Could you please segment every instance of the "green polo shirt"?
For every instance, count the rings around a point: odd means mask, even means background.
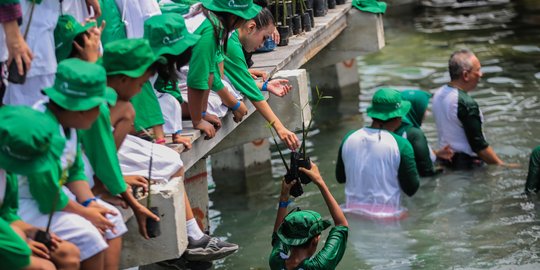
[[[192,54],[189,65],[189,70],[187,80],[187,86],[194,89],[205,90],[212,89],[216,89],[219,87],[219,83],[214,83],[212,88],[208,84],[209,75],[213,73],[215,78],[221,78],[215,75],[220,73],[216,66],[218,62],[217,61],[218,54],[221,46],[217,44],[213,25],[208,18],[193,32],[201,36],[201,37],[192,50]],[[218,25],[219,36],[223,35],[223,28],[220,24],[219,20],[210,12],[210,17],[215,24]]]
[[[460,121],[462,125],[469,144],[472,150],[476,153],[488,147],[489,145],[484,136],[482,129],[482,121],[479,107],[476,101],[464,91],[458,89],[458,100],[457,117]]]
[[[79,130],[78,133],[79,139],[82,143],[86,155],[92,167],[95,174],[107,188],[112,195],[117,195],[126,191],[127,190],[127,186],[123,178],[119,164],[116,147],[112,131],[110,119],[110,111],[108,105],[104,103],[100,106],[100,114],[89,130]]]
[[[254,101],[256,102],[266,100],[249,72],[242,48],[239,38],[238,31],[235,31],[228,40],[227,51],[225,58],[224,72],[227,77],[235,88],[247,97],[250,101]]]
[[[348,235],[348,227],[344,226],[335,226],[330,231],[323,248],[311,258],[305,260],[293,269],[318,270],[326,270],[335,269],[341,260],[345,252]],[[280,240],[274,232],[273,237],[273,247],[269,259],[270,270],[286,270],[285,263],[291,248]]]
[[[30,257],[32,253],[30,249],[26,243],[10,226],[11,225],[0,217],[0,255],[1,269],[21,269],[26,267],[30,265]]]
[[[134,126],[136,131],[141,131],[143,128],[146,129],[159,125],[163,125],[165,123],[162,111],[157,97],[154,91],[150,82],[145,82],[142,88],[141,92],[134,96],[131,100],[133,106],[136,113],[135,116]]]
[[[5,194],[3,199],[0,203],[0,218],[9,223],[22,219],[17,215],[18,207],[18,186],[17,177],[15,174],[8,172],[4,172],[7,174],[5,175],[6,179]]]

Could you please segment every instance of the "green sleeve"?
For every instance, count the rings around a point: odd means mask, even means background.
[[[305,269],[335,269],[343,257],[346,249],[348,234],[348,227],[344,226],[336,226],[331,229],[323,248],[313,257],[305,261],[300,266]]]
[[[59,196],[56,204],[55,211],[58,211],[64,209],[68,203],[69,199],[60,187],[59,183],[62,174],[59,163],[58,166],[53,169],[41,173],[30,175],[28,177],[28,182],[31,195],[37,203],[41,213],[46,214],[50,213],[53,208],[54,198]]]
[[[0,206],[0,218],[4,220],[9,223],[22,219],[17,215],[18,207],[18,185],[17,176],[12,173],[6,172],[6,185],[5,196],[3,202]]]
[[[488,142],[485,140],[484,135],[482,129],[482,121],[480,116],[480,112],[478,104],[468,95],[462,91],[458,91],[458,118],[461,122],[467,138],[469,144],[472,150],[477,153],[482,150],[489,146]]]
[[[110,112],[108,107],[104,102],[100,107],[100,114],[98,118],[88,130],[79,130],[79,138],[81,141],[86,155],[96,175],[107,188],[112,195],[117,195],[126,191],[127,186],[123,178],[119,164],[115,142],[111,128],[110,117]]]
[[[345,183],[346,181],[346,176],[344,164],[342,156],[342,149],[345,142],[355,131],[349,131],[346,135],[342,141],[338,151],[338,154],[336,166],[336,170],[335,175],[336,173],[336,179],[338,183]]]
[[[288,254],[289,252],[289,247],[281,241],[275,232],[272,235],[272,250],[270,255],[269,260],[270,269],[275,270],[279,270],[283,269],[284,265],[284,260],[281,258],[280,253]]]
[[[422,130],[418,128],[414,127],[409,127],[406,132],[407,136],[407,139],[410,143],[413,149],[416,164],[419,175],[423,177],[429,176],[433,176],[435,173],[434,167],[430,155],[430,149],[426,138]]]
[[[265,99],[262,93],[249,72],[247,64],[242,50],[242,46],[239,40],[237,31],[235,31],[228,40],[227,49],[224,66],[224,72],[227,77],[235,88],[247,97],[251,101],[259,102]]]
[[[214,66],[216,62],[216,56],[218,48],[214,34],[214,30],[212,25],[207,18],[195,32],[195,34],[201,35],[201,37],[192,50],[192,55],[190,61],[187,82],[187,86],[194,89],[206,90],[210,89],[208,82],[209,76],[215,68]]]
[[[158,125],[163,125],[165,121],[164,120],[160,105],[157,97],[152,87],[151,83],[148,81],[144,83],[141,91],[130,100],[134,108],[136,115],[135,113],[134,127],[136,131],[140,131],[144,128],[145,129]]]
[[[68,169],[68,174],[67,183],[75,181],[84,180],[88,180],[85,173],[84,167],[84,163],[82,159],[82,152],[80,143],[78,143],[77,146],[77,151],[75,159],[72,164]]]
[[[413,148],[410,143],[404,138],[393,133],[391,133],[397,142],[400,153],[400,163],[398,171],[398,178],[400,186],[404,193],[410,196],[415,194],[419,187],[419,177],[416,165]]]
[[[14,4],[19,4],[20,2],[20,0],[0,0],[0,7],[1,5]]]
[[[528,174],[525,186],[525,192],[529,193],[530,192],[538,192],[540,189],[540,146],[537,146],[532,152],[530,157]]]
[[[30,265],[30,257],[32,253],[28,245],[11,227],[8,222],[5,221],[0,218],[0,255],[1,269],[23,269]]]

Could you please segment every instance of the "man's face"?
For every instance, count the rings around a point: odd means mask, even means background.
[[[463,77],[465,82],[467,83],[467,88],[469,88],[464,90],[471,90],[475,88],[483,75],[481,71],[481,66],[479,61],[477,57],[473,56],[471,60],[472,66],[471,70],[467,71],[464,71]]]

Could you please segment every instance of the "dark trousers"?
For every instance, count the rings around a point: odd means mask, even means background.
[[[456,170],[467,170],[476,168],[481,167],[485,164],[484,163],[480,158],[471,156],[467,154],[463,153],[455,153],[451,161],[443,160],[439,160],[439,163],[448,168]]]

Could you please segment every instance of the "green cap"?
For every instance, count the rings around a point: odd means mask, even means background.
[[[187,4],[179,3],[170,2],[172,3],[160,3],[160,9],[162,13],[163,14],[170,13],[174,13],[184,15],[188,13],[191,5]]]
[[[196,44],[200,37],[199,35],[192,34],[186,29],[184,18],[179,14],[170,13],[166,14],[154,16],[146,20],[144,24],[144,38],[148,40],[152,49],[156,55],[161,56],[165,54],[178,55],[182,53],[188,48]]]
[[[63,60],[59,63],[54,84],[52,87],[46,88],[43,91],[49,98],[61,107],[67,110],[74,111],[83,111],[91,109],[98,106],[102,103],[106,101],[111,105],[115,104],[117,96],[115,91],[106,85],[106,76],[105,69],[101,66],[97,64],[91,63],[75,58]]]
[[[225,12],[233,14],[246,20],[249,20],[257,16],[260,11],[261,11],[261,7],[253,3],[253,0],[201,0],[203,6],[208,9],[212,11]]]
[[[51,168],[60,159],[65,143],[65,139],[59,134],[59,125],[43,113],[26,106],[5,106],[0,109],[0,152],[0,168],[22,175],[27,175],[44,171]]]
[[[107,76],[121,74],[133,78],[137,78],[143,75],[152,64],[161,59],[161,58],[155,55],[150,46],[148,40],[140,38],[138,39],[123,39],[110,42],[104,48],[103,56],[99,62],[106,70]]]
[[[71,54],[73,46],[73,42],[76,37],[80,34],[85,32],[96,25],[92,22],[82,26],[72,15],[61,15],[58,19],[57,25],[54,30],[54,35],[57,63],[67,58]]]
[[[374,95],[372,101],[372,105],[367,109],[367,113],[371,118],[375,118],[384,121],[394,118],[398,117],[402,117],[406,115],[411,108],[411,104],[409,101],[403,100],[399,91],[394,89],[388,88],[382,88],[377,91]]]
[[[320,214],[314,211],[308,210],[300,210],[292,213],[285,217],[284,221],[279,228],[277,232],[277,235],[283,243],[292,246],[296,246],[304,244],[313,237],[318,235],[332,224],[327,220],[323,220]]]

